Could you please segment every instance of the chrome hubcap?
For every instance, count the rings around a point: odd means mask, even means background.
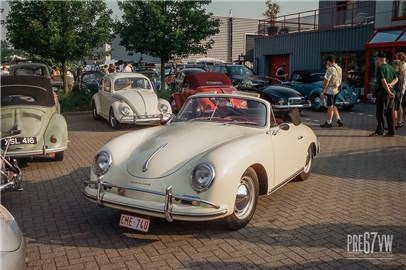
[[[253,192],[254,190],[252,178],[245,176],[240,180],[240,183],[237,189],[236,199],[235,206],[235,214],[239,219],[243,219],[249,215],[251,211],[254,199]]]

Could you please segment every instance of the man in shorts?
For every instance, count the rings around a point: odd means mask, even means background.
[[[325,128],[332,128],[332,121],[334,116],[337,120],[337,124],[339,127],[343,126],[343,122],[341,121],[339,113],[337,107],[335,106],[336,98],[339,92],[339,88],[341,84],[342,78],[342,70],[335,62],[335,55],[328,55],[327,58],[326,68],[327,68],[324,78],[322,89],[320,94],[320,98],[326,100],[327,112],[327,119],[325,123],[320,125],[320,127]]]

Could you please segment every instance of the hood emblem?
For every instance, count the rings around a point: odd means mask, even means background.
[[[147,160],[143,166],[142,171],[145,172],[148,170],[148,166],[150,162],[157,153],[167,145],[167,143],[166,143],[161,146],[154,152],[153,153]]]

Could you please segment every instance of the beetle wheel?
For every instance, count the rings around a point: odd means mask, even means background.
[[[236,192],[236,196],[234,210],[230,216],[226,217],[226,221],[229,228],[235,230],[242,228],[247,225],[253,216],[255,212],[256,206],[258,201],[259,191],[259,187],[258,180],[257,176],[255,172],[252,168],[248,168],[244,173],[239,182]]]
[[[64,158],[64,152],[63,151],[55,153],[54,161],[62,161]]]
[[[316,111],[321,111],[323,107],[322,105],[322,101],[320,97],[316,95],[315,94],[311,100],[312,109]]]
[[[112,129],[117,130],[120,128],[120,124],[116,118],[115,117],[114,113],[112,109],[110,109],[109,118],[109,123]]]
[[[93,117],[95,120],[99,120],[102,118],[98,115],[96,107],[93,101],[92,106]]]
[[[314,154],[313,147],[311,146],[310,145],[307,151],[305,165],[303,169],[303,172],[298,176],[299,180],[306,180],[309,176],[310,175],[313,164]]]

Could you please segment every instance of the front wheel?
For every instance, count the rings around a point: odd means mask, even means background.
[[[320,97],[321,96],[314,95],[311,99],[311,101],[312,109],[316,111],[321,111],[324,107],[322,105],[322,101]]]
[[[114,112],[111,108],[110,110],[109,117],[109,123],[112,129],[116,130],[120,129],[120,124],[116,118],[115,117]]]
[[[252,168],[248,168],[244,173],[239,182],[236,192],[235,204],[233,213],[226,218],[227,227],[233,230],[237,230],[243,228],[249,223],[255,212],[256,206],[258,201],[259,191],[259,187],[258,178],[256,172]]]
[[[95,103],[92,103],[92,107],[93,117],[95,120],[100,120],[101,118],[98,114]]]
[[[298,179],[304,181],[302,180],[306,180],[309,176],[310,175],[313,164],[314,154],[313,147],[311,146],[310,145],[307,151],[305,163],[305,166],[301,174],[299,174]]]

